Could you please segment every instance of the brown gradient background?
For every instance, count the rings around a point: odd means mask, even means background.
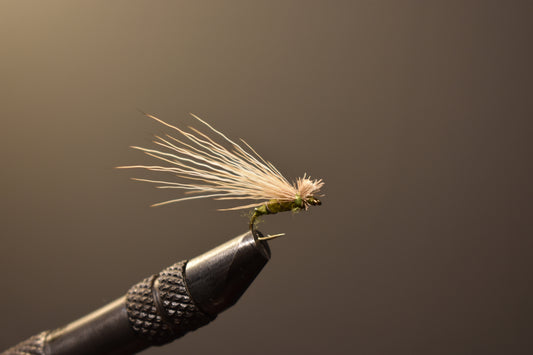
[[[287,237],[271,242],[273,258],[239,303],[210,325],[170,345],[145,352],[151,354],[531,354],[533,345],[532,272],[532,173],[532,8],[530,1],[336,1],[202,1],[4,1],[0,6],[1,193],[0,300],[0,350],[42,330],[61,326],[120,296],[134,283],[176,261],[194,256],[246,230],[247,219],[238,212],[216,212],[229,204],[204,200],[149,209],[149,204],[176,196],[173,192],[128,180],[137,172],[114,170],[115,166],[150,161],[128,145],[150,145],[152,134],[165,131],[136,110],[141,109],[180,125],[192,124],[188,111],[200,115],[233,138],[243,137],[290,178],[307,173],[326,180],[324,205],[294,216],[288,213],[266,218],[260,229],[267,233],[286,232]]]

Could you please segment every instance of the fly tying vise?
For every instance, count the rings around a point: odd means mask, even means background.
[[[159,184],[158,188],[184,189],[187,196],[154,204],[156,206],[193,199],[210,198],[217,200],[253,200],[257,202],[218,210],[225,211],[254,208],[248,226],[253,232],[258,217],[288,211],[306,210],[311,206],[321,206],[321,201],[317,198],[324,183],[321,179],[312,179],[305,174],[291,184],[272,163],[262,158],[251,146],[241,139],[241,141],[249,150],[243,148],[194,114],[190,114],[217,136],[226,146],[216,141],[213,137],[203,133],[196,128],[188,127],[192,132],[187,132],[152,115],[144,114],[148,117],[178,132],[182,136],[181,140],[167,134],[163,137],[157,136],[154,143],[166,149],[163,151],[133,146],[132,148],[139,150],[168,164],[161,166],[133,165],[117,167],[121,168],[139,168],[153,171],[171,173],[185,181],[181,182],[153,180],[134,178],[134,180]],[[277,238],[284,233],[262,237],[263,240]]]

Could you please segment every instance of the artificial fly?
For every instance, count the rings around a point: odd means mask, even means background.
[[[164,166],[131,165],[117,168],[139,168],[159,172],[171,173],[180,179],[176,182],[134,178],[134,180],[160,184],[157,188],[184,189],[187,196],[158,203],[151,206],[157,206],[194,199],[211,198],[218,200],[252,200],[256,202],[218,210],[225,211],[254,208],[249,223],[249,228],[253,232],[258,217],[288,211],[306,210],[311,206],[321,205],[321,201],[317,198],[324,183],[321,179],[312,179],[305,174],[291,184],[272,164],[261,157],[251,146],[241,139],[247,149],[243,148],[194,114],[190,114],[208,128],[213,134],[230,147],[230,150],[210,136],[192,127],[188,127],[192,132],[187,132],[147,113],[146,116],[178,132],[182,136],[181,140],[169,135],[155,137],[154,143],[166,150],[164,151],[133,146],[132,147],[166,163]],[[283,233],[265,237],[260,239],[270,239],[283,235]]]

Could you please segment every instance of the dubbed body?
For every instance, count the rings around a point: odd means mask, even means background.
[[[250,229],[253,230],[257,217],[264,215],[275,214],[282,212],[291,211],[296,212],[302,209],[307,209],[311,205],[317,206],[321,205],[321,201],[315,197],[311,196],[304,200],[299,196],[297,195],[294,201],[282,201],[275,199],[270,200],[264,204],[254,209],[254,212],[250,220]]]

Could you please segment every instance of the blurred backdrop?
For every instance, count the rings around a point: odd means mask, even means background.
[[[220,316],[215,322],[165,347],[148,350],[146,354],[319,354],[522,354],[531,353],[532,295],[532,92],[531,1],[255,1],[118,1],[4,1],[0,3],[1,215],[0,270],[0,350],[42,330],[61,326],[122,295],[132,284],[178,260],[193,257],[247,230],[247,218],[240,212],[217,212],[228,204],[204,199],[150,209],[149,204],[176,197],[175,192],[128,180],[144,172],[116,170],[115,166],[151,161],[129,145],[149,146],[153,135],[167,130],[138,113],[140,109],[182,127],[193,123],[187,112],[198,114],[232,138],[244,138],[291,179],[306,173],[326,181],[324,205],[294,216],[289,213],[266,217],[260,228],[265,233],[287,232],[287,236],[271,242],[273,258],[238,304]]]

